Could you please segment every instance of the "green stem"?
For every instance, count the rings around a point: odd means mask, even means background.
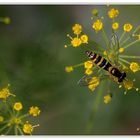
[[[81,66],[85,65],[83,64],[85,63],[82,63],[72,66],[74,68]]]
[[[15,135],[18,135],[17,127],[16,124],[14,129]]]
[[[123,47],[125,49],[135,44],[140,41],[140,40],[136,40]]]
[[[119,58],[119,59],[119,60],[125,63],[129,64],[131,63],[126,60],[121,58]]]
[[[125,32],[123,32],[119,40],[120,43],[123,38],[125,34]]]
[[[100,88],[99,88],[97,93],[95,94],[97,94],[95,100],[94,102],[93,100],[93,107],[90,114],[89,119],[87,123],[86,130],[86,134],[91,134],[91,133],[93,129],[94,122],[95,116],[98,110],[100,103],[102,95],[104,91],[104,89],[106,86],[106,81],[103,81],[100,86]]]
[[[19,119],[22,119],[29,116],[29,114],[25,114],[21,116],[20,115]]]
[[[17,128],[18,130],[21,135],[25,135],[24,134],[20,128],[18,126]]]
[[[6,131],[5,135],[9,134],[10,130],[11,132],[12,127],[13,126],[9,127],[10,128]]]
[[[121,44],[121,46],[129,40],[132,36],[134,34],[139,30],[140,26],[140,25],[138,26],[137,27],[130,36],[125,39]]]
[[[3,126],[0,130],[0,132],[1,132],[9,126],[7,124]]]
[[[109,44],[108,38],[106,34],[104,29],[102,29],[102,34],[106,44],[107,49],[108,47],[108,42]]]
[[[138,59],[140,59],[140,56],[135,56],[123,55],[119,55],[120,57],[125,58]]]

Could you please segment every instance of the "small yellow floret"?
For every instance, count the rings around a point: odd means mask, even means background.
[[[112,28],[113,30],[117,30],[119,27],[119,23],[118,22],[114,22],[112,25]]]
[[[130,32],[131,31],[133,27],[132,24],[128,23],[127,23],[125,24],[124,24],[123,28],[125,32]]]
[[[72,66],[66,66],[65,69],[65,71],[69,73],[73,71],[74,70]]]
[[[84,62],[84,67],[87,69],[89,69],[93,67],[93,62],[91,61],[88,61]]]
[[[85,74],[89,75],[93,73],[94,72],[90,69],[86,69],[85,72]]]
[[[97,77],[93,77],[90,81],[88,87],[91,91],[94,91],[97,86],[99,85],[100,79]]]
[[[119,47],[119,53],[123,53],[125,49],[121,47],[120,49]]]
[[[82,42],[81,39],[80,39],[76,37],[72,39],[71,43],[73,47],[79,47],[80,46]]]
[[[123,82],[125,89],[129,90],[133,88],[133,81],[128,80],[124,80]]]
[[[89,44],[88,43],[88,36],[86,35],[82,35],[80,38],[82,42],[83,43]]]
[[[41,111],[40,110],[37,106],[34,107],[33,105],[31,108],[30,106],[29,114],[33,116],[34,117],[38,116],[39,115]]]
[[[79,24],[75,24],[72,28],[72,29],[74,33],[74,34],[79,35],[82,31],[82,26]]]
[[[104,97],[104,103],[107,104],[111,101],[111,95],[109,94],[105,96]]]
[[[131,72],[132,70],[134,73],[138,71],[139,69],[140,71],[139,64],[135,62],[131,62],[130,65]]]
[[[22,110],[23,107],[21,102],[16,102],[13,107],[16,111],[18,111]]]
[[[23,126],[23,132],[26,134],[31,134],[33,131],[33,127],[30,123],[26,122]]]
[[[113,8],[109,10],[108,13],[109,18],[113,19],[117,17],[119,14],[119,13],[118,9]]]
[[[5,17],[3,20],[4,23],[6,24],[10,24],[11,23],[11,19],[9,17]]]
[[[93,29],[98,32],[98,31],[102,30],[103,26],[103,22],[99,19],[95,21],[92,26]]]

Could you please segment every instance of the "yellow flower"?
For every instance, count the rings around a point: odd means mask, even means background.
[[[125,80],[123,81],[124,87],[128,90],[129,90],[133,88],[133,82],[129,80]]]
[[[119,23],[118,22],[114,22],[112,25],[112,28],[113,30],[117,30],[119,27]]]
[[[4,117],[2,116],[0,116],[0,123],[4,121]]]
[[[94,72],[90,69],[86,69],[85,72],[85,74],[89,75],[93,73]]]
[[[30,123],[26,122],[23,126],[23,132],[26,134],[31,134],[33,131],[33,127]]]
[[[80,38],[82,42],[83,43],[89,44],[88,43],[88,36],[86,35],[82,35]]]
[[[94,91],[97,86],[99,85],[100,79],[97,77],[93,77],[90,81],[88,87],[91,91]]]
[[[119,53],[123,53],[125,49],[121,47],[120,49],[119,47]]]
[[[102,53],[106,56],[107,55],[107,51],[106,50]]]
[[[79,35],[82,31],[82,26],[79,24],[75,24],[72,28],[72,29],[74,33],[74,34]]]
[[[4,23],[6,24],[10,24],[11,23],[11,19],[9,17],[5,17],[3,20]]]
[[[98,32],[98,31],[102,30],[103,26],[103,22],[99,19],[95,21],[92,26],[93,29]]]
[[[87,61],[84,63],[84,67],[87,69],[89,69],[93,67],[93,62],[91,61]]]
[[[66,68],[65,66],[65,71],[68,72],[68,73],[73,71],[73,67],[71,66],[67,66]]]
[[[76,37],[72,39],[71,43],[73,47],[77,47],[81,45],[82,42],[81,39],[80,39]]]
[[[125,23],[127,24],[124,24],[123,28],[125,32],[130,32],[131,31],[133,27],[130,23]]]
[[[131,72],[132,70],[134,73],[138,71],[139,70],[140,70],[138,63],[135,62],[131,62],[130,65]]]
[[[113,8],[109,10],[108,13],[109,18],[113,19],[117,17],[119,14],[119,13],[118,9]]]
[[[33,107],[34,106],[30,107],[29,114],[33,116],[34,117],[38,116],[39,115],[41,111],[40,110],[37,106]]]
[[[16,102],[13,107],[16,111],[18,111],[22,110],[23,107],[21,102]]]
[[[111,101],[111,95],[109,94],[105,96],[104,97],[104,103],[107,104]]]
[[[4,88],[0,91],[0,99],[4,99],[4,100],[10,96],[10,95],[14,96],[16,95],[11,94],[8,87]]]

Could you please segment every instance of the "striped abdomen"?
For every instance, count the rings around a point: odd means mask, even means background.
[[[93,53],[90,51],[86,51],[86,53],[90,60],[91,59],[93,62],[94,63],[98,66],[109,72],[109,73],[118,78],[118,82],[122,82],[126,76],[126,73],[125,72],[121,73],[118,69],[114,67],[104,58],[98,54],[94,53]]]

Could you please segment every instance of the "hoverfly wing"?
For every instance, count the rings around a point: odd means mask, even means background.
[[[108,57],[109,61],[110,61],[115,65],[119,65],[118,62],[119,46],[119,41],[118,36],[114,33],[113,33],[110,40],[109,44],[109,48],[108,52],[112,53],[113,51],[113,59],[109,59]]]
[[[90,82],[92,78],[92,76],[89,76],[85,75],[77,82],[78,85],[83,86],[87,86],[93,83]]]
[[[109,46],[111,50],[112,49],[118,51],[119,49],[119,41],[118,36],[114,33],[113,33],[111,38]]]

